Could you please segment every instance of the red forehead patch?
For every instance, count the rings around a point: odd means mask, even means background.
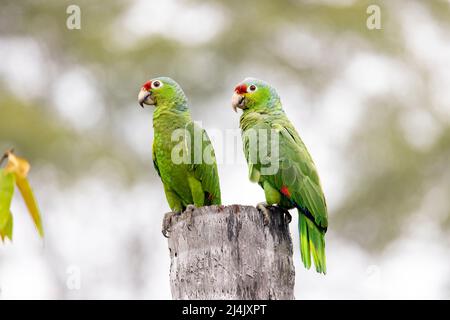
[[[235,89],[235,92],[239,94],[242,94],[247,92],[247,85],[245,84],[240,84],[242,85],[238,85]]]
[[[142,86],[145,90],[149,90],[151,87],[152,81],[148,81]]]

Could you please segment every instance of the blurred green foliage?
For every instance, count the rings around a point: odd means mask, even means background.
[[[218,6],[225,17],[225,25],[214,38],[206,42],[194,43],[177,41],[163,33],[150,35],[130,44],[121,43],[120,38],[123,33],[118,21],[133,2],[115,0],[106,2],[76,1],[82,10],[82,30],[69,31],[65,28],[67,7],[74,1],[23,1],[3,0],[0,15],[0,38],[32,38],[44,53],[46,72],[49,78],[45,86],[49,92],[64,71],[80,64],[95,76],[96,90],[107,108],[95,129],[75,130],[68,125],[55,110],[51,95],[44,92],[37,98],[26,98],[27,83],[22,84],[22,97],[11,91],[6,78],[0,80],[0,150],[13,146],[36,166],[52,163],[67,183],[73,182],[100,158],[113,158],[119,160],[113,164],[131,180],[139,178],[139,172],[151,172],[151,161],[130,148],[117,127],[123,119],[118,114],[127,108],[136,107],[135,98],[140,84],[151,75],[170,75],[184,85],[193,101],[231,91],[228,84],[244,65],[249,64],[277,71],[294,83],[299,82],[312,97],[319,97],[329,85],[337,81],[352,52],[357,48],[407,63],[411,72],[424,80],[434,71],[414,60],[406,51],[399,18],[402,8],[417,3],[426,8],[438,24],[447,30],[450,23],[450,7],[446,1],[347,1],[345,6],[331,1],[322,2],[294,0],[271,1],[267,0],[251,1],[209,1],[208,4]],[[370,250],[378,250],[400,235],[410,216],[419,212],[439,221],[444,228],[450,227],[449,197],[438,199],[444,207],[444,215],[434,216],[431,207],[420,209],[428,191],[438,187],[446,195],[450,194],[449,174],[450,132],[449,121],[433,113],[430,96],[432,89],[424,86],[416,106],[429,113],[440,126],[439,135],[425,151],[414,147],[404,137],[400,124],[411,102],[388,96],[376,97],[370,100],[358,127],[346,147],[341,151],[342,157],[348,159],[349,180],[341,182],[345,197],[337,211],[331,213],[330,230],[355,241]],[[294,63],[277,49],[278,36],[293,29],[309,31],[322,45],[322,49],[328,52],[328,60],[313,62],[301,57]],[[376,3],[382,8],[383,30],[370,31],[365,27],[367,5]],[[195,68],[198,63],[208,63],[207,72]],[[181,2],[187,5],[198,5],[205,2],[191,0]],[[148,19],[152,20],[152,13],[149,9]]]

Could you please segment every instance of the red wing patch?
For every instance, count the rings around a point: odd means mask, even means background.
[[[281,190],[280,190],[282,194],[289,198],[291,197],[291,195],[289,191],[287,186],[282,186]]]

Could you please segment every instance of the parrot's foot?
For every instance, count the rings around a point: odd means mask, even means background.
[[[284,220],[286,224],[288,224],[292,221],[292,217],[290,213],[287,209],[281,207],[277,207],[281,209],[284,215]]]
[[[162,227],[162,233],[164,237],[169,238],[169,233],[171,232],[170,228],[172,221],[173,216],[180,214],[176,212],[169,212],[164,215],[164,217]]]
[[[264,222],[264,226],[266,226],[270,224],[271,218],[270,216],[271,214],[270,210],[267,208],[270,207],[267,203],[263,202],[256,204],[256,208],[262,213]]]
[[[187,219],[186,226],[190,232],[193,225],[193,213],[197,208],[193,205],[191,204],[187,206],[184,212],[184,213],[186,216],[186,221]]]

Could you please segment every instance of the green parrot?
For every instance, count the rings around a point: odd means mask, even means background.
[[[267,207],[275,204],[284,211],[290,222],[290,216],[287,210],[297,208],[299,215],[299,226],[301,257],[306,268],[310,269],[312,255],[317,272],[326,274],[325,241],[324,237],[327,230],[328,222],[326,202],[316,168],[310,155],[296,130],[284,112],[279,96],[274,88],[263,81],[251,78],[247,78],[235,88],[231,104],[236,112],[238,107],[243,110],[240,120],[244,151],[249,167],[249,180],[257,183],[264,189],[266,202],[258,204],[257,208],[264,214],[265,225],[270,222],[269,211]]]
[[[153,117],[154,138],[152,154],[154,166],[162,181],[167,200],[172,212],[167,213],[164,218],[162,231],[164,236],[168,237],[171,220],[174,214],[179,214],[183,211],[190,215],[195,208],[207,205],[221,205],[221,196],[217,166],[214,151],[210,140],[205,130],[193,122],[188,108],[186,96],[180,86],[172,79],[165,77],[159,77],[146,82],[142,87],[138,95],[138,101],[141,106],[150,105],[155,107]]]

